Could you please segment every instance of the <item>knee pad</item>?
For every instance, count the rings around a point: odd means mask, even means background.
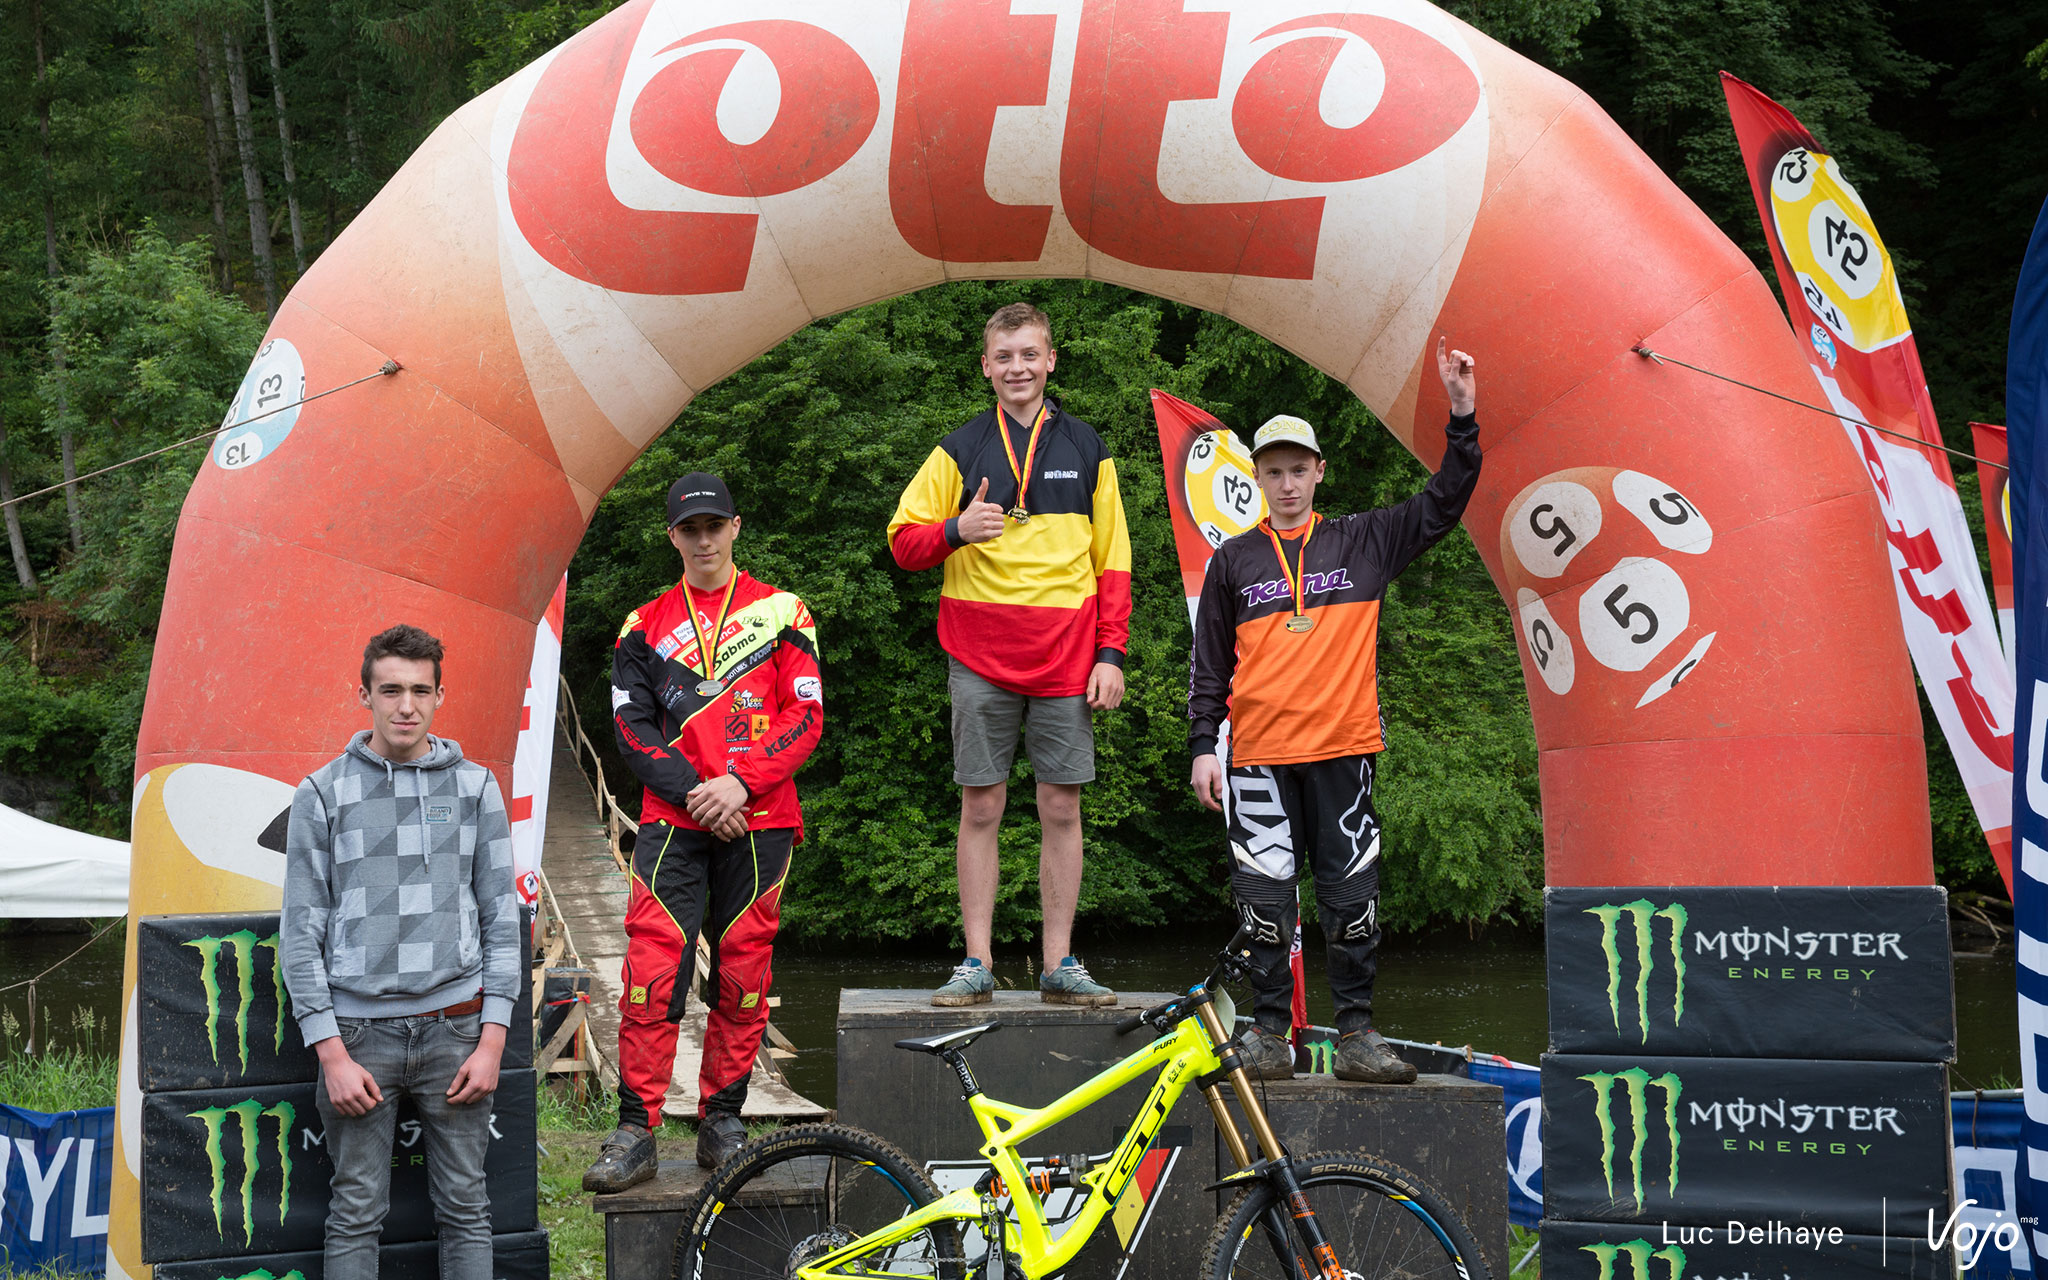
[[[1294,924],[1288,913],[1278,910],[1271,904],[1252,903],[1241,900],[1236,905],[1241,925],[1250,926],[1250,943],[1256,946],[1287,946],[1291,944]]]
[[[1327,934],[1333,941],[1356,942],[1369,940],[1377,934],[1377,893],[1367,896],[1362,903],[1336,903],[1324,901],[1321,905]]]

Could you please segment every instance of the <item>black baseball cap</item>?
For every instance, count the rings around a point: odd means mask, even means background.
[[[692,472],[677,480],[669,490],[667,499],[668,527],[672,528],[682,520],[692,515],[709,513],[735,519],[736,514],[730,493],[723,481],[715,475],[703,472]]]

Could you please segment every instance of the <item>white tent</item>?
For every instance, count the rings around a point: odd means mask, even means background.
[[[109,917],[127,914],[130,847],[128,843],[69,830],[0,805],[0,917]]]

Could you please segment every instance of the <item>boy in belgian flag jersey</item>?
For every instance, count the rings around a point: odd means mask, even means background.
[[[887,530],[893,556],[906,571],[944,566],[937,629],[948,658],[956,773],[963,795],[956,862],[967,956],[931,999],[940,1007],[983,1003],[992,999],[992,920],[999,878],[998,834],[1020,728],[1035,776],[1041,829],[1042,1001],[1087,1006],[1114,1005],[1117,997],[1071,955],[1071,928],[1083,872],[1079,792],[1095,775],[1091,710],[1114,710],[1121,702],[1131,603],[1129,545],[1114,464],[1097,432],[1046,396],[1046,381],[1056,362],[1047,316],[1029,303],[1013,303],[994,312],[985,327],[981,364],[997,403],[942,439],[906,488]]]
[[[1377,686],[1379,608],[1390,580],[1456,525],[1476,486],[1480,467],[1473,358],[1440,339],[1436,362],[1451,407],[1442,465],[1421,494],[1394,506],[1325,520],[1313,511],[1313,498],[1326,466],[1310,424],[1284,415],[1269,420],[1255,435],[1252,460],[1270,514],[1258,527],[1221,544],[1208,565],[1195,623],[1189,704],[1192,786],[1203,805],[1224,811],[1233,860],[1232,889],[1241,917],[1252,929],[1256,1028],[1246,1037],[1253,1073],[1268,1080],[1291,1076],[1289,951],[1297,908],[1295,880],[1305,863],[1315,878],[1340,1037],[1333,1072],[1344,1080],[1408,1084],[1417,1075],[1372,1028],[1380,836],[1372,795],[1375,757],[1385,746]],[[1230,720],[1229,761],[1218,760],[1219,725]]]
[[[667,496],[668,538],[684,562],[681,581],[628,616],[615,644],[611,694],[618,747],[645,789],[631,866],[619,1038],[620,1122],[583,1178],[585,1190],[613,1193],[653,1176],[657,1162],[651,1130],[660,1126],[700,932],[710,939],[708,1017],[699,1076],[698,1164],[715,1169],[746,1138],[740,1115],[765,1027],[782,886],[803,825],[793,775],[820,741],[824,719],[815,622],[800,598],[757,580],[733,564],[733,547],[742,524],[724,482],[704,472],[678,479]]]

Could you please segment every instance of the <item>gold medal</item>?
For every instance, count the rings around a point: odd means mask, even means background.
[[[1268,519],[1260,524],[1267,533],[1290,591],[1294,610],[1283,625],[1289,633],[1304,634],[1313,629],[1316,620],[1306,613],[1304,585],[1307,547],[1320,520],[1320,516],[1311,513],[1309,524],[1302,536],[1299,557],[1293,567],[1289,567],[1281,540]]]
[[[1049,407],[1043,403],[1031,429],[1024,458],[1020,465],[1009,436],[1006,417],[1000,403],[996,407],[996,428],[1017,486],[1016,505],[1006,514],[1021,523],[1028,522],[1029,516],[1025,502],[1041,431],[1049,416]]]

